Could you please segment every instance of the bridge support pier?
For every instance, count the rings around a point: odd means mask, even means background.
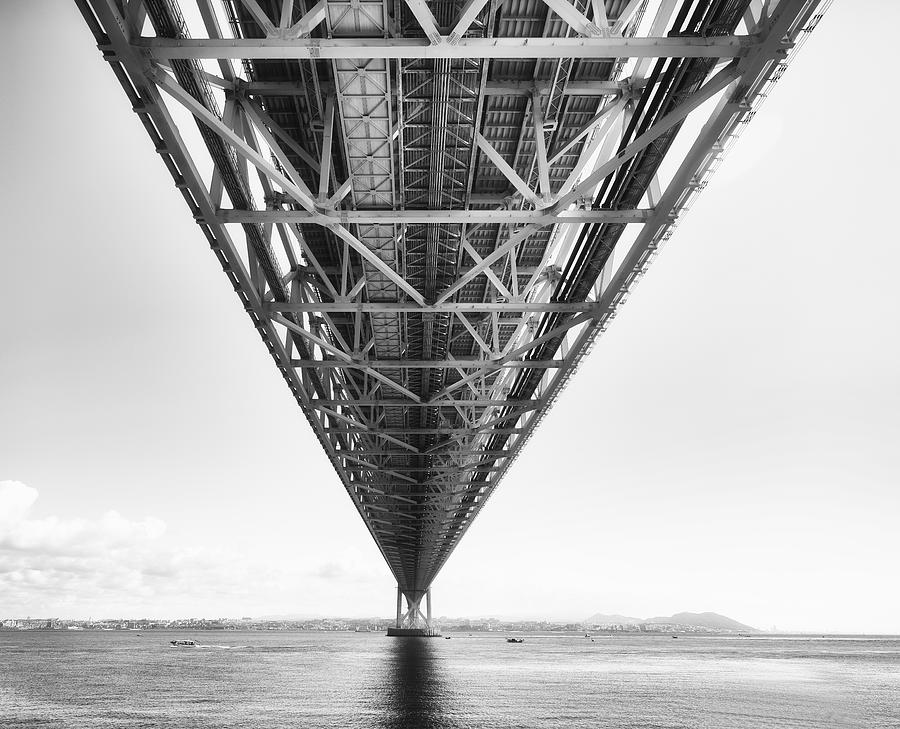
[[[408,637],[440,637],[440,632],[435,629],[432,622],[432,608],[430,588],[423,591],[404,592],[398,583],[397,592],[396,617],[394,626],[388,628],[387,636]],[[402,609],[404,596],[406,600],[407,608],[405,614]],[[421,605],[424,598],[425,604],[425,613],[423,613]]]

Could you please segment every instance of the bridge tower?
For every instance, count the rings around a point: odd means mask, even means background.
[[[440,637],[440,633],[433,624],[432,617],[431,588],[405,593],[398,583],[395,626],[388,628],[388,636],[405,637]],[[424,614],[421,607],[424,599],[425,605]],[[406,602],[406,611],[403,610],[404,598]]]

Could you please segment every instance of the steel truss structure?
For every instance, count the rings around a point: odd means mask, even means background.
[[[555,399],[651,261],[822,12],[826,3],[815,0],[244,0],[192,0],[182,9],[175,0],[75,0],[111,68],[398,582],[397,627],[429,622],[431,583]]]

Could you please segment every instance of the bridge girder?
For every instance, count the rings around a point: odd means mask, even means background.
[[[528,0],[527,21],[497,3],[409,0],[405,3],[280,0],[195,0],[184,16],[174,0],[76,0],[102,51],[211,248],[409,601],[410,620],[447,559],[593,344],[612,319],[828,4],[814,0],[732,2]]]

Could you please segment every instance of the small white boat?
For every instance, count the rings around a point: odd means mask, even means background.
[[[174,640],[170,641],[171,645],[175,647],[199,647],[199,644],[192,640]]]

